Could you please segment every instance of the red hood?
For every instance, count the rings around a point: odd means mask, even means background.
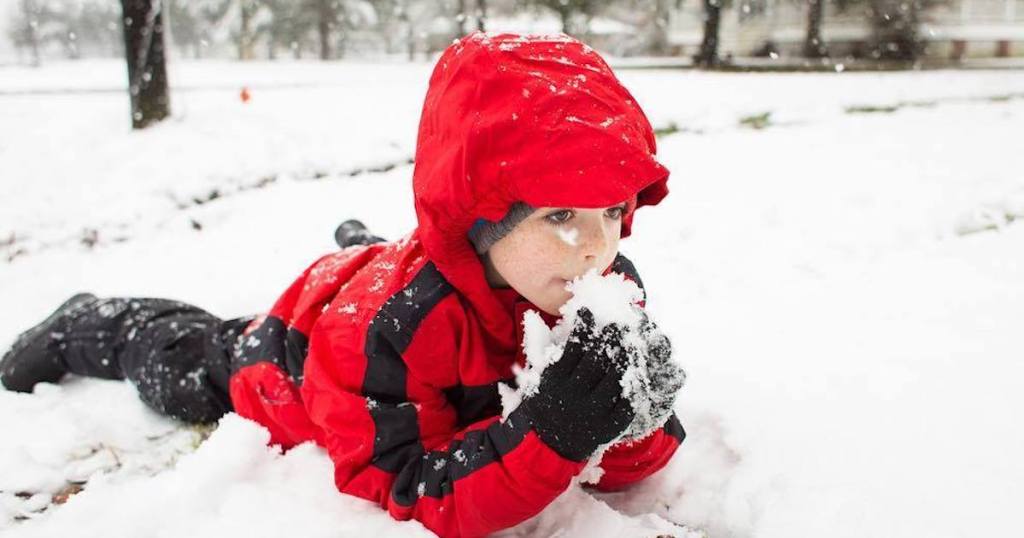
[[[509,334],[513,317],[488,287],[481,264],[466,236],[476,219],[500,220],[516,200],[535,206],[608,207],[637,196],[637,207],[657,204],[667,193],[668,170],[655,160],[656,146],[652,127],[630,93],[619,82],[603,59],[585,44],[564,35],[531,36],[474,32],[445,49],[431,76],[421,117],[415,159],[414,188],[418,227],[417,234],[436,267],[471,303],[490,333]],[[632,211],[624,218],[623,237],[630,234]]]

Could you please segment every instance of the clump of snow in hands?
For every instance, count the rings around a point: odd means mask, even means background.
[[[615,324],[622,329],[622,343],[629,361],[622,379],[623,397],[628,398],[635,413],[633,421],[624,433],[614,441],[640,439],[663,425],[671,413],[675,397],[685,380],[685,372],[671,360],[669,342],[666,336],[648,320],[640,305],[644,292],[633,282],[616,273],[601,277],[593,270],[566,285],[572,296],[560,309],[561,319],[550,329],[536,311],[529,311],[523,316],[524,334],[523,344],[526,357],[526,368],[515,368],[517,390],[500,384],[504,417],[526,398],[537,391],[543,371],[559,359],[577,321],[579,311],[585,307],[593,313],[596,332],[610,324]]]
[[[575,483],[597,483],[603,471],[598,466],[605,448],[623,440],[640,439],[662,426],[670,415],[675,398],[685,379],[684,371],[671,360],[667,338],[649,322],[639,304],[643,299],[643,291],[633,282],[616,273],[603,277],[592,271],[566,285],[573,296],[560,309],[561,319],[550,329],[536,311],[527,311],[523,319],[526,368],[515,368],[517,389],[499,383],[504,416],[508,416],[524,399],[537,392],[543,371],[560,358],[582,308],[588,308],[594,316],[596,333],[613,322],[622,328],[622,342],[629,358],[622,382],[624,397],[628,398],[635,412],[634,420],[622,435],[600,448],[577,478]],[[539,515],[498,535],[507,537],[524,536],[645,536],[668,535],[684,538],[704,536],[702,532],[690,529],[651,513],[629,516],[618,512],[574,484]]]

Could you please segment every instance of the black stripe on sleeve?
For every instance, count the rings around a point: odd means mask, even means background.
[[[407,370],[399,352],[388,338],[386,328],[388,324],[375,318],[370,324],[365,349],[367,366],[362,389],[375,430],[372,463],[381,469],[394,473],[401,469],[406,460],[423,452],[419,439],[419,432],[416,408],[406,399],[406,386]]]
[[[301,386],[303,379],[303,373],[304,365],[308,352],[308,337],[296,328],[292,327],[287,330],[285,341],[285,364],[289,374],[296,384]]]
[[[420,438],[416,409],[413,405],[407,402],[396,404],[368,399],[367,402],[371,418],[375,425],[374,448],[371,463],[381,469],[393,473],[399,472],[410,459],[417,459],[424,451]]]
[[[367,362],[362,388],[375,428],[372,464],[386,471],[397,473],[412,459],[418,460],[424,451],[420,441],[416,407],[408,401],[406,386],[408,371],[402,356],[410,344],[416,331],[429,312],[454,290],[437,270],[433,263],[426,263],[408,285],[387,299],[368,326],[364,352]]]
[[[484,385],[457,385],[443,390],[447,400],[457,412],[457,427],[461,428],[490,416],[495,416],[501,412],[501,402],[497,382]]]
[[[467,432],[462,440],[452,441],[446,451],[432,451],[415,460],[409,460],[396,479],[392,491],[392,499],[403,506],[411,506],[421,496],[441,498],[453,491],[455,482],[492,463],[498,462],[522,442],[530,428],[530,422],[518,408],[503,421],[495,421],[485,428]]]

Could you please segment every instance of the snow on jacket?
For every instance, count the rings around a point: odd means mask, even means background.
[[[536,514],[564,491],[586,463],[566,460],[539,439],[524,416],[516,411],[502,421],[497,382],[513,380],[512,365],[523,364],[521,318],[526,309],[536,309],[512,289],[492,289],[466,235],[475,219],[499,220],[516,200],[540,206],[608,207],[637,196],[637,207],[658,203],[667,193],[668,171],[655,161],[655,140],[648,120],[603,60],[587,46],[563,35],[529,37],[475,33],[448,47],[433,70],[421,118],[413,179],[418,228],[400,241],[348,248],[318,259],[284,292],[268,314],[250,324],[234,362],[230,390],[236,412],[269,428],[273,442],[286,448],[311,440],[324,447],[334,463],[337,489],[378,503],[397,519],[416,519],[440,536],[479,536],[514,525]],[[674,415],[664,427],[641,441],[611,447],[604,455],[599,489],[616,489],[647,477],[665,465],[685,435]],[[640,282],[630,262],[620,255],[610,268]],[[630,234],[633,211],[623,217],[623,236]]]

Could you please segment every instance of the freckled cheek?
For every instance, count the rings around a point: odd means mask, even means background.
[[[563,276],[566,261],[571,259],[572,251],[572,247],[559,240],[558,242],[545,244],[538,248],[537,254],[540,259],[538,265],[540,272],[537,276],[550,278]]]
[[[618,236],[614,236],[612,240],[609,242],[608,249],[606,253],[606,263],[609,264],[613,261],[618,252],[619,240]]]
[[[621,233],[621,222],[616,222],[606,232],[606,238],[608,236],[606,256],[613,258],[617,252]]]

